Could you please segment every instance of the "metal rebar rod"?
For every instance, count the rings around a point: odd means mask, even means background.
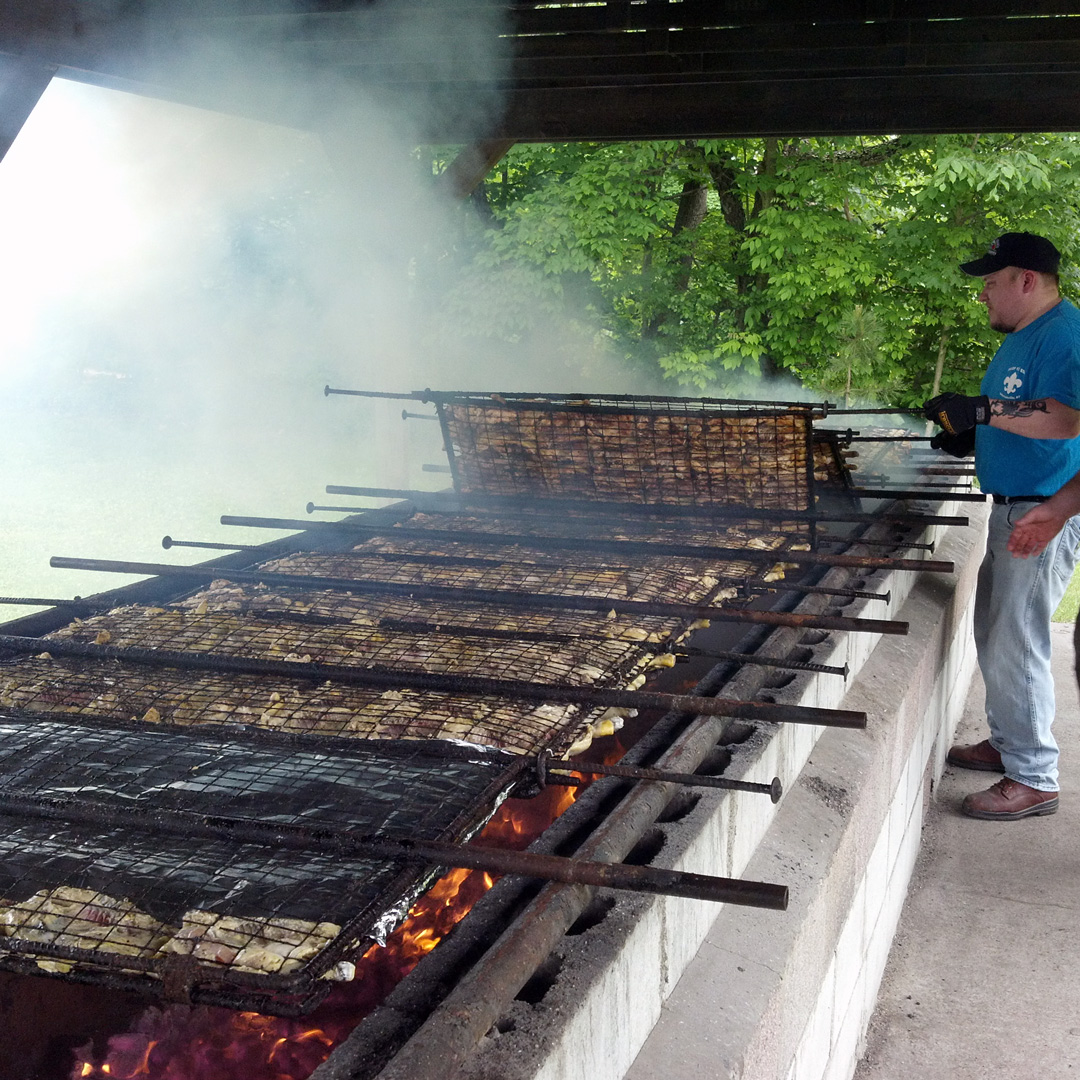
[[[869,539],[861,537],[847,537],[824,533],[818,533],[819,541],[832,545],[837,544],[846,544],[858,546],[888,548],[902,548],[914,550],[923,550],[933,554],[936,545],[932,542],[914,542],[901,539]]]
[[[532,641],[562,644],[583,640],[611,641],[611,637],[607,635],[580,633],[569,634],[552,631],[529,631],[501,628],[483,628],[384,618],[378,621],[379,628],[394,632],[432,634],[440,634],[457,637],[477,637],[496,640]],[[778,669],[847,676],[850,670],[846,664],[842,667],[766,657],[755,654],[706,649],[690,645],[672,645],[668,643],[642,643],[643,647],[657,655],[667,652],[769,667]],[[867,594],[879,599],[888,599],[888,595]],[[298,614],[297,620],[302,622],[303,616]],[[349,620],[339,620],[347,624]]]
[[[975,467],[965,466],[931,465],[920,466],[915,470],[919,475],[932,476],[948,476],[957,477],[976,476]]]
[[[224,525],[265,528],[354,532],[367,536],[391,536],[395,538],[486,545],[530,547],[543,550],[550,548],[626,554],[741,561],[770,564],[778,562],[876,569],[908,570],[953,573],[953,563],[837,554],[831,555],[806,550],[776,549],[771,551],[732,546],[677,544],[662,542],[525,534],[474,532],[403,527],[391,525],[374,525],[350,521],[332,522],[222,515],[219,522]]]
[[[337,395],[396,400],[424,400],[424,392],[390,392],[366,391],[332,388],[326,384],[324,388],[324,396]]]
[[[917,435],[860,435],[855,434],[842,436],[843,442],[865,442],[876,443],[899,442],[929,442],[933,436]]]
[[[95,606],[88,601],[78,596],[70,599],[24,597],[8,597],[0,596],[0,604],[19,606],[67,607],[80,608],[87,608]]]
[[[841,415],[910,415],[922,418],[924,414],[921,408],[891,408],[887,407],[869,408],[834,408],[830,403],[826,403],[828,416]]]
[[[835,596],[852,599],[881,600],[888,603],[891,597],[891,591],[879,593],[866,590],[835,588],[822,586],[813,586],[796,583],[787,584],[780,582],[764,583],[742,579],[720,577],[720,582],[741,582],[749,593],[758,594],[765,592],[798,592],[813,595]]]
[[[777,776],[768,784],[751,782],[691,773],[676,773],[644,767],[586,762],[557,762],[538,759],[537,770],[541,784],[549,781],[553,773],[574,771],[582,774],[617,776],[632,779],[662,782],[686,786],[706,787],[763,794],[768,794],[774,804],[778,803],[783,793],[781,781]]]
[[[846,493],[859,498],[901,500],[906,499],[943,502],[954,501],[985,502],[986,496],[982,491],[952,491],[947,489],[927,487],[920,489],[902,489],[888,490],[852,488]]]
[[[786,886],[619,863],[594,862],[474,844],[454,844],[358,834],[350,829],[313,828],[289,823],[266,823],[243,818],[197,814],[189,811],[115,806],[91,799],[39,799],[0,793],[0,810],[6,813],[58,821],[124,826],[153,834],[203,838],[282,849],[328,851],[343,857],[380,857],[395,861],[482,870],[490,873],[511,874],[547,880],[784,910],[787,904]]]
[[[803,671],[811,673],[836,675],[846,678],[850,671],[846,662],[842,667],[806,662],[795,661],[765,657],[754,654],[739,653],[721,650],[705,649],[687,645],[676,645],[672,649],[679,653],[713,659],[734,661],[740,664],[747,664],[770,667],[785,670]]]
[[[253,545],[234,543],[210,542],[201,542],[177,540],[167,535],[162,538],[161,545],[163,549],[168,550],[174,547],[181,547],[216,550],[260,550],[260,545]]]
[[[469,566],[483,568],[496,568],[506,565],[502,559],[465,556],[433,555],[424,553],[372,551],[363,553],[364,557],[379,561],[388,562],[414,563],[422,565],[451,566]],[[161,545],[166,549],[175,546],[210,549],[262,551],[259,545],[239,545],[209,542],[178,541],[165,536]]]
[[[728,609],[716,606],[645,602],[579,595],[545,594],[532,592],[402,583],[349,578],[336,578],[253,570],[233,570],[221,567],[178,566],[130,561],[79,559],[53,556],[49,564],[55,568],[186,578],[204,581],[219,579],[249,584],[265,584],[309,590],[343,591],[359,594],[384,595],[455,602],[471,602],[523,609],[546,609],[657,616],[678,619],[720,621],[803,628],[904,635],[909,625],[905,622],[795,613]]]
[[[46,651],[53,655],[230,674],[252,674],[374,688],[411,689],[441,693],[496,697],[603,708],[636,708],[705,715],[863,729],[868,721],[865,713],[771,703],[564,684],[550,684],[458,674],[439,674],[402,668],[360,667],[299,661],[272,660],[231,655],[103,645],[48,638],[0,635],[0,649],[18,653]]]
[[[331,494],[411,501],[426,512],[462,513],[469,510],[482,509],[555,515],[564,510],[574,510],[597,517],[683,517],[723,521],[760,520],[861,523],[899,522],[917,524],[968,525],[968,518],[948,516],[943,517],[905,512],[876,515],[836,512],[801,511],[770,508],[692,506],[590,501],[578,499],[536,498],[394,488],[341,485],[326,485],[325,492]],[[356,513],[363,508],[317,506],[309,502],[309,513],[315,510]]]
[[[735,411],[774,414],[779,411],[821,412],[829,408],[828,403],[810,403],[799,401],[761,401],[742,399],[704,398],[685,398],[663,395],[640,395],[603,393],[583,394],[554,394],[541,392],[437,391],[428,388],[422,391],[398,393],[332,388],[328,385],[324,387],[324,396],[338,395],[405,400],[418,400],[425,403],[438,403],[460,401],[488,401],[501,406],[521,405],[530,408],[570,408],[599,407],[601,403],[689,406],[692,413],[709,406],[735,406]]]
[[[793,583],[786,587],[787,591],[838,596],[850,598],[881,599],[888,601],[889,595],[865,591],[805,585]],[[842,542],[867,545],[916,548],[933,552],[934,544],[905,543],[901,541],[873,541],[834,536],[826,533],[818,533],[821,539],[834,543]],[[724,584],[735,584],[752,591],[774,591],[774,585],[762,586],[742,578],[722,575],[717,579]],[[437,563],[451,558],[444,556],[424,556],[408,554],[396,555],[399,560]],[[463,562],[468,565],[505,565],[505,561],[473,559],[463,558]],[[338,510],[345,511],[349,508],[315,506],[309,502],[307,510]],[[370,553],[379,557],[388,558],[391,553]],[[967,524],[967,518],[961,520]]]

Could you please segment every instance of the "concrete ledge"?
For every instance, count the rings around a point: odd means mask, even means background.
[[[626,1079],[725,1077],[767,1080],[846,1080],[854,1071],[918,851],[924,803],[941,773],[944,757],[961,711],[975,664],[969,614],[984,532],[974,528],[948,536],[940,554],[957,562],[957,574],[950,579],[921,575],[899,615],[911,624],[909,636],[881,640],[844,699],[844,707],[865,710],[873,719],[866,732],[826,731],[743,875],[754,879],[779,866],[792,885],[792,902],[786,917],[774,918],[757,912],[725,907],[664,1008],[663,1014]]]
[[[867,731],[760,725],[734,746],[726,775],[761,781],[780,774],[788,791],[778,809],[759,796],[736,793],[678,794],[643,844],[642,861],[688,870],[789,884],[793,900],[787,913],[709,905],[671,898],[600,894],[591,917],[564,938],[537,985],[526,988],[485,1040],[462,1076],[491,1079],[686,1080],[708,1077],[813,1078],[850,1076],[891,942],[918,845],[923,800],[939,768],[974,665],[968,613],[983,539],[977,511],[973,528],[950,530],[936,556],[956,562],[956,575],[906,574],[888,580],[910,634],[873,640],[866,634],[829,635],[814,652],[815,661],[864,666],[845,693],[842,680],[800,677],[764,691],[777,701],[864,710],[872,717]],[[843,613],[859,614],[863,601]]]

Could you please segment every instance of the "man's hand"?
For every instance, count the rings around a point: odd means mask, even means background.
[[[972,428],[957,435],[952,435],[943,430],[932,437],[929,444],[932,449],[941,450],[957,458],[964,458],[969,456],[974,452],[975,444],[975,429]]]
[[[1055,510],[1051,502],[1038,504],[1025,514],[1014,526],[1007,544],[1008,550],[1015,556],[1023,558],[1040,554],[1063,527],[1070,515],[1067,511]]]
[[[955,435],[973,428],[977,425],[989,423],[991,417],[990,400],[986,395],[966,396],[953,393],[943,393],[923,403],[923,413],[926,419],[938,424],[950,435]]]

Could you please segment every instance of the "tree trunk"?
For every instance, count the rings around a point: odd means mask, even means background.
[[[940,392],[941,381],[946,353],[947,344],[950,336],[950,331],[947,327],[940,330],[939,345],[932,387],[931,397],[937,396]],[[925,432],[928,435],[933,434],[934,426],[931,422],[927,420]]]
[[[672,229],[672,237],[697,229],[707,216],[707,188],[703,180],[696,176],[690,176],[685,179]],[[689,245],[679,259],[679,268],[672,284],[677,291],[684,292],[689,288],[693,270],[694,260],[693,250]],[[669,314],[668,310],[660,310],[647,319],[642,329],[642,340],[655,339]],[[701,155],[695,144],[689,142],[686,148],[700,159]]]

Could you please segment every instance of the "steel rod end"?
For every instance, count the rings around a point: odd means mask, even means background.
[[[306,512],[311,515],[315,510],[315,505],[313,502],[309,501],[306,506]]]
[[[170,549],[173,544],[173,539],[167,535],[162,537],[161,546],[166,550]]]
[[[783,787],[779,777],[774,777],[769,788],[770,797],[773,804],[777,804],[780,800],[783,794]]]
[[[328,397],[331,393],[331,389],[328,383],[324,387],[324,396]]]

